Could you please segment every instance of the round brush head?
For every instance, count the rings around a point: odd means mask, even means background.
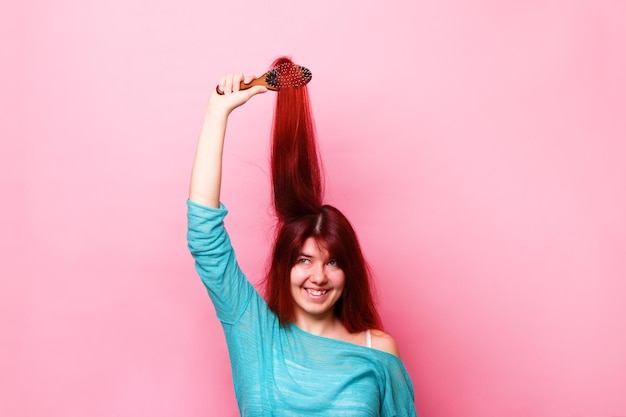
[[[277,89],[292,87],[299,87],[307,84],[312,79],[312,73],[308,68],[298,65],[292,64],[288,62],[283,62],[270,69],[265,75],[265,82],[272,88]]]

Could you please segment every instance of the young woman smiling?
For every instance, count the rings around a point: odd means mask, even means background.
[[[218,87],[223,94],[213,93],[209,100],[193,166],[188,204],[188,242],[199,274],[208,291],[224,329],[229,349],[237,402],[242,416],[415,416],[412,382],[400,359],[394,339],[383,331],[370,289],[370,275],[353,228],[340,210],[323,203],[323,187],[311,112],[306,86],[282,88],[278,91],[274,119],[271,162],[274,206],[277,222],[277,231],[265,284],[265,300],[253,287],[239,268],[224,223],[227,210],[220,200],[222,153],[228,117],[232,111],[256,95],[268,91],[261,85],[240,91],[240,82],[249,83],[255,77],[241,74],[230,74],[221,78]],[[276,68],[288,68],[293,64],[286,57],[275,61]]]

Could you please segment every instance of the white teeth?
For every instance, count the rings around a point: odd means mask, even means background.
[[[317,290],[307,289],[307,292],[312,295],[316,296],[320,296],[328,292],[328,290]]]

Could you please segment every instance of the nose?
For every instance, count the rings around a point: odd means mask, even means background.
[[[327,278],[326,274],[325,267],[323,264],[319,264],[315,266],[311,272],[309,279],[313,284],[320,285],[320,286],[326,283],[327,282]]]

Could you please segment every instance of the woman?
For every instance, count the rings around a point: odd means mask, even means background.
[[[220,201],[222,152],[228,117],[231,112],[254,96],[268,91],[262,85],[239,91],[240,82],[250,83],[252,75],[231,74],[220,78],[219,87],[225,94],[213,93],[209,101],[193,166],[188,204],[188,242],[199,274],[208,291],[224,329],[229,349],[236,397],[241,416],[415,416],[411,380],[399,357],[395,341],[382,330],[370,291],[368,271],[353,229],[340,211],[322,203],[322,184],[306,87],[282,89],[278,94],[273,130],[272,169],[274,204],[278,222],[270,269],[266,278],[267,301],[262,298],[240,270],[223,223],[227,210]],[[281,57],[275,64],[290,60]]]

